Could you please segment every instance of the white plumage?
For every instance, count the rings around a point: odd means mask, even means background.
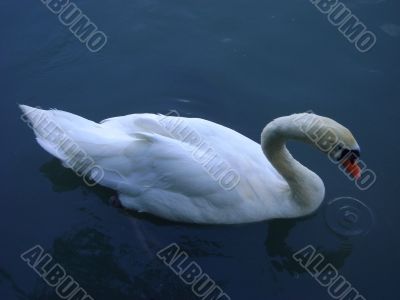
[[[322,182],[319,177],[303,166],[299,169],[297,161],[290,157],[286,157],[287,163],[278,173],[279,163],[268,161],[260,145],[235,131],[212,122],[196,118],[188,118],[150,114],[135,114],[108,119],[98,123],[93,122],[73,114],[57,110],[43,110],[21,105],[22,110],[34,129],[38,142],[44,149],[64,162],[65,166],[75,169],[83,164],[81,156],[76,156],[75,151],[80,150],[105,172],[98,184],[117,190],[122,205],[126,208],[149,213],[171,220],[196,223],[218,223],[222,224],[252,222],[281,217],[294,217],[306,214],[316,209],[323,199],[324,190]],[[284,168],[294,168],[293,174],[300,172],[294,184],[285,174]],[[273,141],[275,134],[268,133],[264,134],[266,148],[269,141]],[[277,152],[287,151],[284,144]],[[309,197],[307,204],[300,197]],[[72,152],[71,143],[77,147]],[[56,128],[49,134],[51,126]],[[70,141],[62,144],[61,139]],[[301,188],[294,187],[301,183]],[[264,149],[267,155],[268,149]]]

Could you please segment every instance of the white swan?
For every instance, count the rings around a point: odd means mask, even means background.
[[[87,172],[102,185],[117,190],[122,205],[126,208],[149,213],[171,220],[195,223],[231,224],[252,222],[276,218],[289,218],[307,215],[318,208],[324,197],[324,184],[318,176],[293,158],[285,146],[287,139],[293,139],[316,145],[312,140],[322,132],[325,137],[318,142],[324,153],[331,149],[330,155],[339,160],[346,154],[350,153],[354,156],[341,161],[350,175],[357,177],[361,174],[354,157],[359,155],[359,147],[349,130],[331,119],[313,114],[303,113],[278,118],[269,123],[261,133],[261,145],[235,131],[212,122],[201,119],[149,114],[135,114],[109,119],[96,123],[73,114],[56,110],[43,110],[21,105],[24,120],[29,121],[36,135],[38,143],[47,151],[63,161],[64,165],[80,173]]]

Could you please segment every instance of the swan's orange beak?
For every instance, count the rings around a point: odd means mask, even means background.
[[[354,161],[350,159],[345,159],[342,163],[343,166],[346,172],[347,173],[357,180],[361,175],[361,170],[358,164],[357,165],[357,161]]]

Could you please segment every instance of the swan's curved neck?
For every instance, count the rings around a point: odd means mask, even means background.
[[[290,188],[291,195],[293,199],[304,213],[310,212],[317,208],[323,200],[325,188],[323,183],[319,176],[295,160],[286,147],[287,140],[292,139],[309,142],[309,140],[301,128],[307,128],[308,114],[297,114],[276,119],[268,124],[264,129],[261,136],[261,145],[264,153],[268,159],[275,168],[287,182]]]

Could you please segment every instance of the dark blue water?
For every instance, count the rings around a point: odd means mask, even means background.
[[[326,288],[322,287],[292,258],[292,254],[307,245],[313,245],[367,299],[398,299],[398,270],[400,266],[398,156],[400,145],[398,131],[400,84],[400,38],[399,3],[394,0],[353,0],[344,2],[377,36],[377,44],[367,53],[360,52],[307,0],[282,1],[226,0],[216,1],[166,1],[154,0],[74,1],[108,37],[108,44],[99,53],[92,53],[39,1],[1,1],[0,8],[1,56],[1,121],[2,125],[0,227],[1,240],[0,263],[0,299],[59,299],[55,292],[20,258],[20,254],[38,243],[95,299],[198,299],[180,279],[155,256],[158,251],[174,241],[233,299],[331,299]],[[362,149],[362,158],[377,175],[377,182],[368,191],[361,191],[324,156],[309,147],[294,145],[290,148],[298,159],[320,175],[326,186],[326,200],[319,210],[309,217],[293,220],[282,220],[235,226],[200,226],[172,223],[146,215],[125,212],[110,205],[108,199],[114,192],[100,187],[90,188],[35,143],[32,131],[21,121],[17,103],[67,110],[97,121],[108,117],[141,112],[167,113],[171,109],[178,110],[182,115],[206,118],[232,128],[257,141],[264,125],[275,117],[310,110],[335,119],[352,130]],[[342,196],[355,197],[369,207],[376,220],[368,233],[354,237],[338,235],[327,225],[324,215],[327,201]]]

